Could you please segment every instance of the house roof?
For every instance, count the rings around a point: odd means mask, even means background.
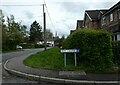
[[[77,20],[77,25],[76,29],[84,27],[83,26],[83,20]]]
[[[102,9],[104,10],[86,10],[85,12],[91,21],[93,20],[97,21],[99,19],[99,15],[100,13],[103,14],[107,11],[109,10],[105,9]]]
[[[99,11],[103,14],[107,12],[108,10],[109,9],[104,9]]]
[[[99,10],[86,10],[85,12],[91,21],[94,20],[98,20]]]

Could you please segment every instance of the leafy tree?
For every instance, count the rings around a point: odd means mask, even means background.
[[[6,26],[3,22],[2,29],[2,43],[3,49],[2,47],[3,51],[11,50],[15,50],[16,49],[16,45],[18,45],[24,42],[25,37],[27,36],[26,33],[27,26],[23,25],[20,24],[22,23],[15,22],[14,17],[12,14],[10,17],[7,17],[7,22]]]
[[[9,44],[10,48],[9,46],[10,50],[13,50],[17,47],[15,46],[23,42],[24,34],[23,36],[21,29],[20,31],[21,27],[21,24],[14,21],[14,17],[12,14],[9,19],[9,17],[7,17],[8,27],[8,32]],[[11,46],[12,43],[13,46]]]
[[[37,43],[37,42],[42,40],[42,31],[41,33],[42,28],[37,21],[35,21],[31,24],[30,31],[30,42],[33,43]]]
[[[46,39],[52,39],[53,37],[53,33],[48,29],[46,29]]]

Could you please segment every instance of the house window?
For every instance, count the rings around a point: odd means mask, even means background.
[[[120,40],[120,34],[117,35],[117,40]]]
[[[117,35],[115,35],[115,42],[117,39]]]
[[[119,18],[120,20],[120,8],[118,12]]]
[[[113,14],[110,14],[110,22],[113,21]]]
[[[105,15],[102,19],[102,25],[105,25],[106,23],[106,19]]]

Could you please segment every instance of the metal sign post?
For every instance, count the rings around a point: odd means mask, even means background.
[[[61,53],[64,53],[64,66],[66,67],[67,60],[66,62],[67,59],[66,58],[66,53],[74,53],[74,56],[75,66],[77,66],[77,60],[76,53],[80,52],[80,50],[78,49],[63,49],[62,48]]]
[[[64,53],[64,65],[66,68],[66,53]]]
[[[77,66],[77,62],[76,53],[74,53],[75,65],[76,66]]]

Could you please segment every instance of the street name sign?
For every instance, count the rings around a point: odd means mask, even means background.
[[[61,49],[61,53],[77,53],[81,51],[78,49]]]
[[[75,66],[77,66],[77,60],[76,53],[79,53],[81,51],[78,49],[61,49],[61,53],[64,53],[64,64],[66,68],[66,53],[74,53]]]

